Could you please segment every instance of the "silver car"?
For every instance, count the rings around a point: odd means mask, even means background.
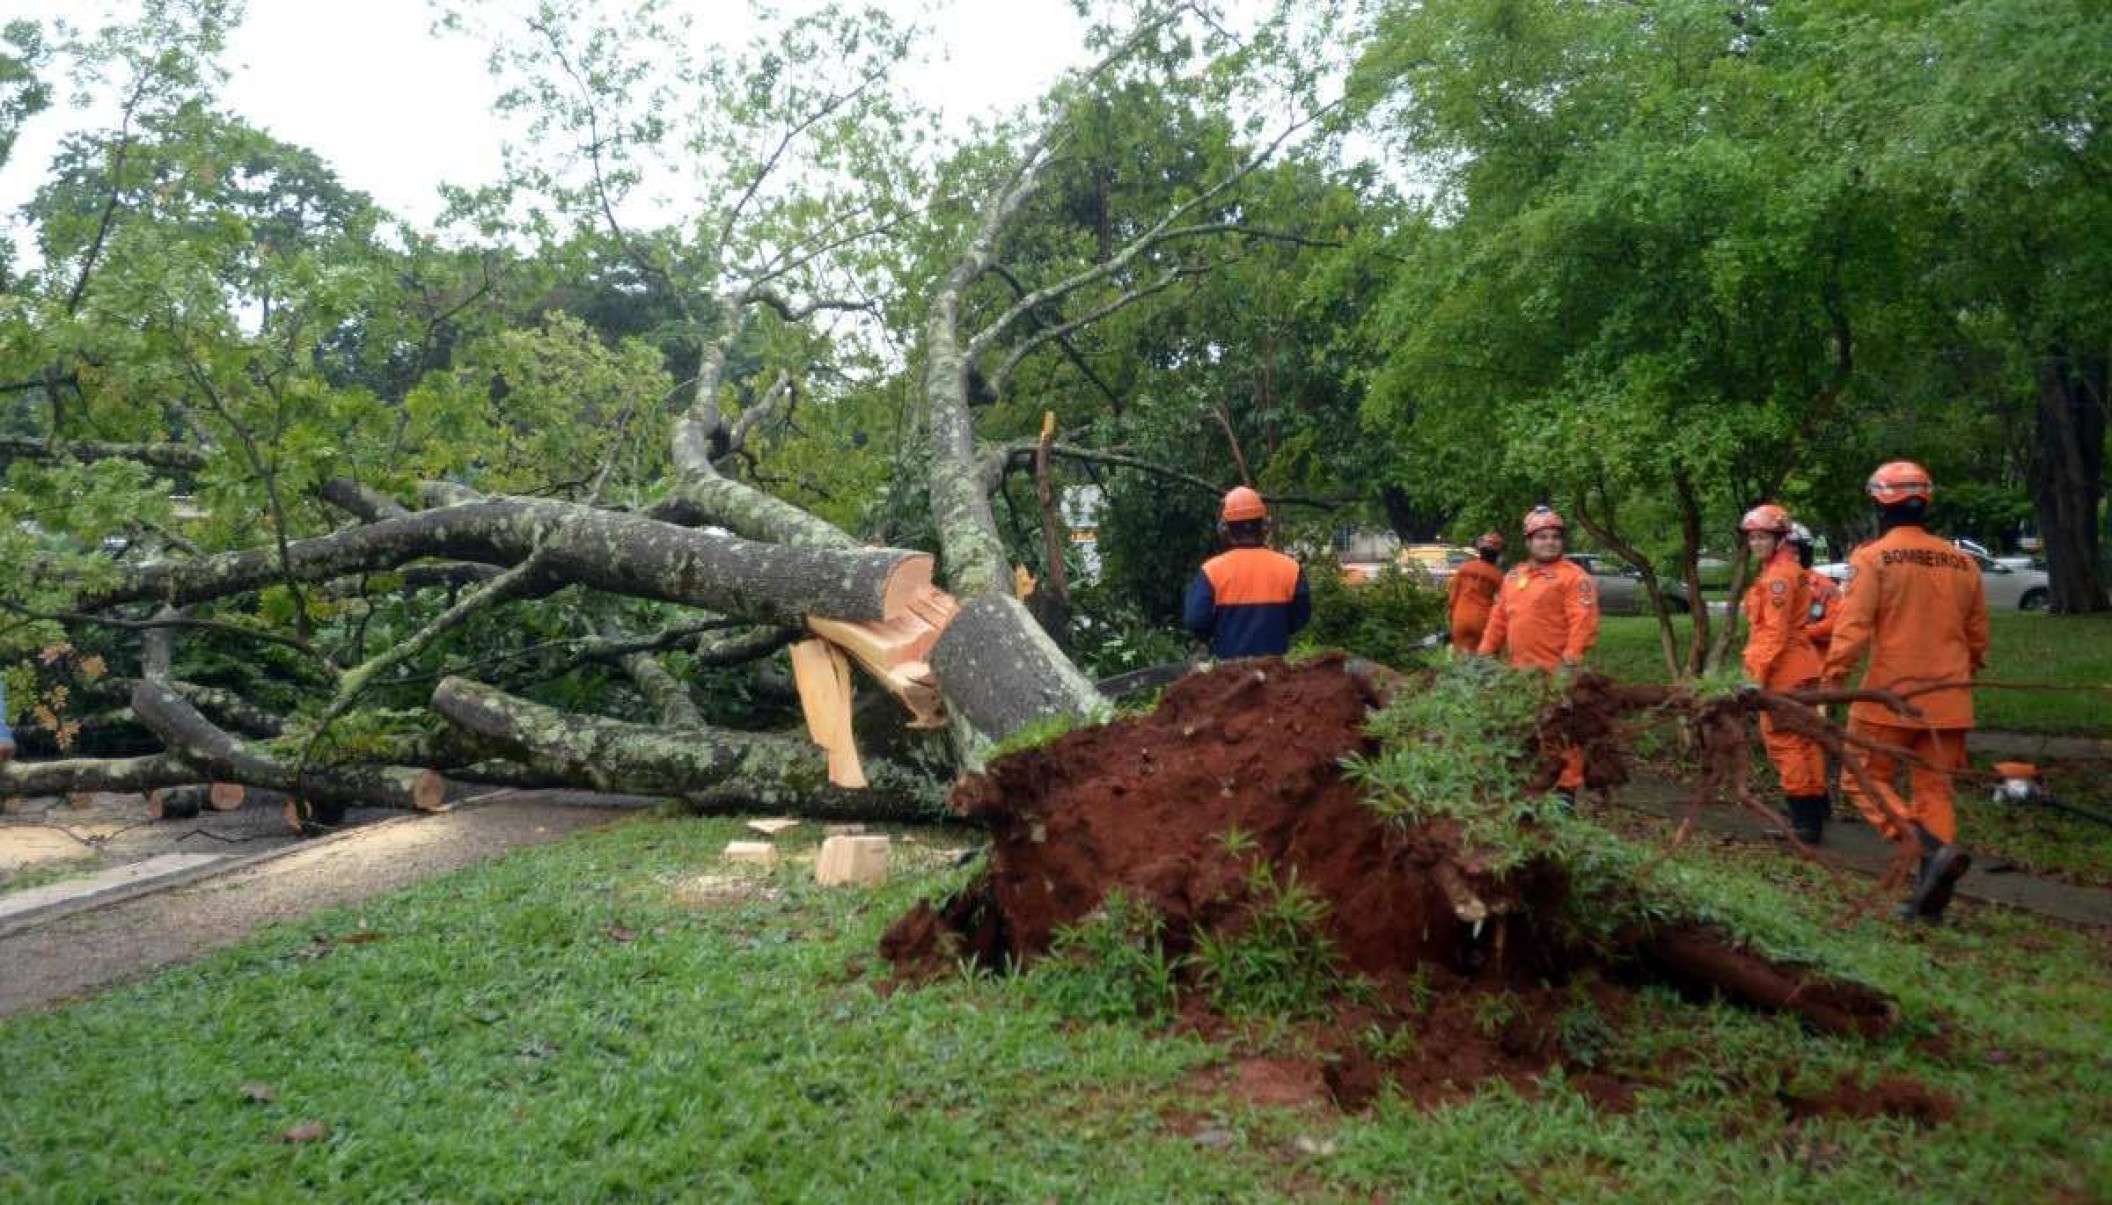
[[[1617,558],[1587,553],[1573,553],[1567,558],[1591,574],[1598,591],[1600,611],[1607,614],[1649,614],[1648,595],[1643,588],[1641,573]],[[1684,584],[1660,579],[1660,586],[1668,612],[1682,615],[1690,609]]]
[[[1981,570],[1984,593],[1989,610],[2044,611],[2050,599],[2048,574],[2043,570],[2012,567],[1979,553],[1961,548],[1973,557]],[[1845,561],[1816,566],[1818,571],[1838,581],[1845,580],[1849,566]]]

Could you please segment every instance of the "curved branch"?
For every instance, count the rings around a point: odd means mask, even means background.
[[[889,549],[795,547],[765,544],[661,523],[639,516],[544,499],[494,498],[414,514],[290,544],[286,563],[301,579],[316,580],[387,568],[431,556],[504,564],[518,564],[540,545],[550,577],[632,597],[652,598],[792,625],[808,613],[842,619],[885,619],[930,577],[931,559],[925,554]],[[280,568],[267,550],[250,550],[178,562],[158,561],[127,569],[113,585],[86,591],[78,603],[86,611],[151,598],[177,605],[253,590],[277,579]]]
[[[318,498],[364,522],[377,522],[410,514],[410,510],[386,495],[353,479],[337,477],[325,480],[317,489]]]
[[[205,776],[246,785],[268,787],[327,805],[302,817],[303,821],[337,822],[347,805],[383,806],[419,810],[436,810],[444,800],[445,782],[430,769],[389,766],[336,766],[311,768],[305,773],[257,750],[215,726],[176,693],[145,680],[133,689],[132,707],[139,720],[184,761],[196,767],[189,782]]]
[[[683,796],[718,807],[768,809],[815,817],[935,819],[941,814],[936,783],[889,763],[869,761],[865,767],[872,786],[854,791],[830,786],[824,753],[803,738],[746,734],[716,729],[672,730],[559,711],[465,679],[449,677],[436,687],[431,705],[451,723],[565,779],[601,790]]]
[[[42,461],[49,461],[70,458],[85,462],[113,459],[129,460],[172,471],[195,472],[204,469],[210,456],[206,450],[180,443],[124,443],[100,441],[44,440],[18,435],[0,435],[0,456]]]

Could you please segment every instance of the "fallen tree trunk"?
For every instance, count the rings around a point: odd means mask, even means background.
[[[150,819],[159,820],[185,819],[196,817],[206,808],[211,788],[204,784],[190,784],[180,786],[156,789],[147,793],[147,812]]]
[[[930,665],[951,708],[980,733],[995,742],[1037,721],[1103,708],[1105,700],[1055,643],[1022,603],[1008,594],[985,593],[965,602],[933,648]]]
[[[359,805],[426,811],[436,810],[444,801],[446,783],[436,771],[417,767],[361,765],[314,766],[303,770],[259,752],[214,725],[176,693],[151,682],[142,682],[135,687],[131,706],[140,719],[187,762],[217,778],[249,786],[265,786],[289,793],[305,802],[300,819],[304,829],[341,823],[346,806]]]
[[[12,761],[0,764],[0,796],[13,797],[56,795],[79,791],[105,791],[141,793],[158,788],[192,784],[204,777],[199,770],[173,754],[167,752],[128,758],[83,758],[33,762]]]
[[[868,789],[846,789],[829,785],[826,756],[808,741],[795,737],[753,735],[716,729],[669,729],[559,711],[462,678],[447,678],[435,690],[431,705],[451,722],[569,784],[618,793],[670,795],[688,800],[693,806],[732,811],[773,811],[818,818],[878,820],[932,820],[942,817],[941,784],[889,762],[867,764]]]
[[[673,602],[795,625],[807,614],[854,620],[890,618],[931,578],[930,556],[896,549],[820,548],[763,544],[662,523],[640,516],[545,500],[500,498],[469,501],[288,544],[283,567],[276,549],[265,548],[178,561],[157,561],[123,571],[114,585],[84,592],[76,605],[85,611],[148,598],[179,605],[267,587],[288,577],[311,581],[391,568],[425,556],[514,565],[540,550],[542,571],[550,577],[618,594]]]

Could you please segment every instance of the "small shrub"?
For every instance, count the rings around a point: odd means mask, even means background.
[[[1313,601],[1313,619],[1297,640],[1301,652],[1337,648],[1395,667],[1419,663],[1429,651],[1421,646],[1424,638],[1447,628],[1445,597],[1423,572],[1387,564],[1375,580],[1352,586],[1343,581],[1341,567],[1332,557],[1315,558],[1304,566]]]

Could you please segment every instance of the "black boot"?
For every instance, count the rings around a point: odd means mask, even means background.
[[[1786,799],[1791,829],[1798,840],[1808,845],[1817,846],[1823,843],[1824,826],[1830,811],[1830,801],[1825,795],[1815,796],[1791,796]]]
[[[1933,924],[1939,923],[1955,891],[1956,884],[1971,866],[1970,854],[1954,844],[1945,843],[1917,823],[1913,831],[1922,849],[1921,864],[1911,893],[1900,913],[1903,919],[1909,917]]]

